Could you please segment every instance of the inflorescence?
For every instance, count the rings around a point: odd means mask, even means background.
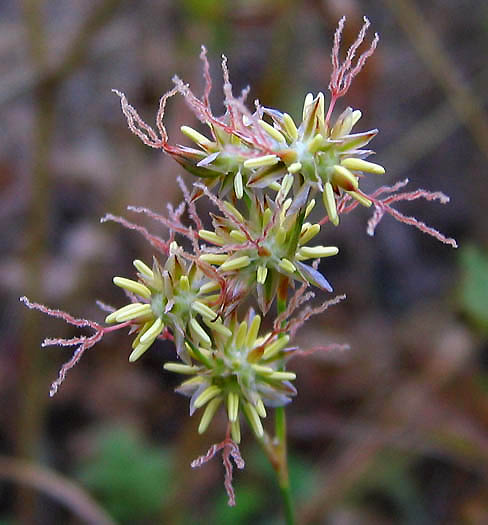
[[[352,132],[361,117],[361,111],[348,107],[334,120],[331,115],[338,99],[346,94],[351,82],[377,47],[378,35],[353,64],[369,25],[368,19],[342,61],[339,56],[341,35],[345,19],[340,20],[334,39],[329,104],[324,93],[306,95],[299,125],[289,114],[262,106],[256,101],[253,113],[244,105],[248,90],[244,90],[238,98],[233,95],[225,56],[222,61],[225,113],[221,118],[213,115],[208,98],[212,87],[205,47],[200,55],[204,65],[205,91],[200,99],[177,77],[173,78],[175,87],[161,98],[156,120],[157,132],[144,122],[122,93],[117,92],[130,129],[148,146],[163,150],[197,178],[191,195],[180,180],[185,201],[165,217],[144,208],[131,208],[134,212],[147,214],[167,226],[170,238],[166,241],[121,217],[108,215],[101,220],[112,220],[141,233],[158,253],[150,265],[135,259],[135,278],[115,277],[112,281],[127,294],[127,304],[118,309],[110,309],[103,325],[51,309],[23,298],[25,304],[79,327],[91,328],[93,336],[46,340],[42,343],[77,347],[73,356],[62,368],[50,392],[54,395],[69,369],[78,362],[85,350],[97,343],[107,332],[127,328],[133,337],[129,361],[134,363],[159,339],[173,340],[176,348],[175,360],[164,364],[166,370],[187,376],[176,391],[190,397],[190,415],[201,409],[199,433],[205,432],[219,409],[227,416],[227,438],[193,465],[202,465],[218,450],[223,450],[227,488],[231,505],[234,500],[229,474],[229,454],[243,468],[237,445],[241,439],[241,421],[245,419],[259,440],[266,434],[262,422],[270,408],[285,406],[295,394],[295,373],[285,369],[289,358],[300,350],[289,346],[290,339],[305,320],[345,297],[341,296],[314,309],[300,307],[313,296],[310,286],[332,293],[330,282],[318,270],[319,259],[337,255],[339,247],[310,243],[328,223],[338,227],[340,214],[349,213],[359,205],[375,209],[367,230],[370,236],[385,213],[455,247],[455,241],[392,207],[395,202],[420,198],[449,202],[443,193],[420,190],[398,193],[408,180],[366,195],[359,186],[363,175],[384,175],[384,167],[365,159],[374,152],[365,148],[379,131]],[[163,121],[167,100],[177,94],[182,95],[198,119],[209,128],[207,136],[186,125],[181,127],[182,134],[193,142],[193,146],[170,145]],[[216,209],[207,228],[196,211],[196,201],[205,196]],[[267,332],[264,321],[274,301],[279,310]],[[311,220],[318,199],[326,209],[321,219]],[[259,313],[247,305],[247,297],[254,297]],[[191,227],[181,219],[186,210],[193,221]]]

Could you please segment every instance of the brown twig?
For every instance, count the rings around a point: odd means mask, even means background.
[[[27,486],[45,494],[67,508],[75,515],[86,523],[96,525],[114,525],[115,523],[111,518],[82,488],[63,476],[41,466],[17,459],[0,456],[0,478],[18,484]]]
[[[482,102],[462,76],[455,64],[444,50],[438,37],[415,4],[408,0],[383,0],[396,18],[398,23],[406,33],[418,54],[446,94],[449,102],[457,113],[459,120],[465,125],[483,154],[488,157],[488,124],[487,115]]]

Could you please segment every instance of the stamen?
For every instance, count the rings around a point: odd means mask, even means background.
[[[202,416],[198,429],[198,434],[202,434],[206,431],[214,416],[222,400],[220,397],[218,397],[209,402]]]
[[[243,196],[243,183],[241,171],[239,170],[235,176],[234,177],[234,182],[233,180],[234,185],[234,189],[237,199],[241,199]]]
[[[274,139],[278,142],[281,143],[286,144],[286,140],[284,136],[280,133],[280,131],[275,128],[264,120],[258,120],[259,125]]]
[[[258,334],[261,322],[261,318],[259,315],[255,315],[250,325],[246,340],[246,345],[248,348],[252,348],[256,340],[257,334]]]
[[[334,194],[332,186],[330,182],[326,182],[325,185],[323,194],[323,200],[329,219],[336,227],[339,223],[339,218],[337,212],[336,203]]]
[[[341,187],[347,191],[354,191],[358,189],[358,182],[357,177],[352,174],[346,167],[338,165],[333,165],[334,172],[332,178],[333,183]]]
[[[244,410],[248,418],[250,424],[258,438],[262,437],[264,433],[264,430],[259,416],[254,406],[248,402],[244,402]]]
[[[298,135],[298,131],[295,123],[293,119],[289,114],[285,113],[284,115],[283,113],[283,123],[285,130],[293,141],[297,139]]]
[[[385,173],[384,167],[378,164],[367,161],[361,159],[353,158],[347,158],[341,161],[341,165],[350,170],[354,170],[363,171],[375,174],[381,175]]]
[[[275,341],[265,348],[263,355],[263,359],[270,359],[276,356],[288,343],[290,339],[288,335],[283,335],[285,336],[277,338]]]
[[[339,251],[337,247],[331,246],[326,247],[324,246],[316,246],[312,247],[301,247],[296,254],[296,258],[300,261],[312,258],[319,258],[332,256],[336,255]]]
[[[152,325],[143,335],[139,341],[143,344],[149,341],[154,341],[154,340],[162,331],[164,327],[164,325],[161,318],[157,318]]]
[[[163,365],[163,369],[180,374],[191,375],[196,373],[201,369],[197,366],[193,365],[188,365],[180,363],[172,362],[168,362]]]
[[[204,318],[206,318],[210,320],[215,320],[215,319],[217,315],[211,308],[204,304],[199,301],[194,301],[191,305],[191,309],[198,313]]]
[[[181,126],[180,128],[181,132],[191,140],[203,147],[207,148],[211,146],[215,146],[215,144],[206,137],[197,131],[192,128],[188,126]]]
[[[145,298],[146,299],[151,299],[151,291],[144,285],[136,281],[129,279],[121,277],[114,277],[113,282],[115,285],[135,294]]]
[[[203,406],[208,402],[215,397],[221,393],[221,389],[215,385],[211,385],[205,389],[195,400],[194,405],[195,409],[201,408]]]
[[[133,263],[134,267],[143,275],[149,278],[149,279],[153,279],[154,277],[153,271],[143,262],[137,259],[133,261]]]
[[[227,407],[228,417],[229,421],[233,423],[237,420],[238,415],[239,401],[239,397],[237,393],[233,392],[229,392],[227,399]]]
[[[301,162],[295,162],[291,164],[288,167],[288,172],[293,174],[297,173],[302,169],[302,165]]]
[[[210,253],[208,254],[204,254],[200,255],[199,259],[205,262],[207,262],[211,264],[220,265],[224,263],[228,258],[229,256],[226,254],[216,254]]]
[[[282,258],[279,264],[279,267],[285,271],[290,273],[294,273],[296,270],[295,266],[287,259],[286,258]]]
[[[242,256],[232,259],[232,258],[225,261],[220,267],[221,271],[232,271],[244,268],[250,264],[250,260],[249,256]]]
[[[213,231],[205,230],[203,229],[198,231],[198,236],[204,240],[213,244],[221,245],[225,244],[225,240],[223,239],[219,236]]]
[[[266,155],[249,159],[243,162],[244,167],[249,168],[256,168],[270,166],[274,165],[280,161],[279,157],[275,155],[271,154],[270,155]]]

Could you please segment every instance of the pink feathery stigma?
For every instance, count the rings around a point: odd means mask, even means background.
[[[353,67],[353,60],[358,49],[365,39],[366,33],[370,25],[370,21],[365,17],[363,17],[364,23],[356,39],[349,48],[343,63],[341,65],[339,56],[340,50],[341,38],[345,22],[345,17],[342,17],[339,22],[334,37],[334,41],[331,55],[332,69],[331,77],[328,88],[331,93],[331,100],[326,118],[326,123],[328,123],[337,99],[345,95],[349,89],[353,79],[361,71],[367,60],[374,52],[377,46],[379,40],[379,36],[376,32],[368,49],[361,54]]]
[[[391,206],[394,202],[411,201],[422,198],[428,201],[438,201],[442,204],[446,204],[450,200],[448,196],[441,192],[432,192],[422,189],[418,189],[412,192],[394,193],[408,184],[408,179],[396,183],[393,187],[383,186],[378,189],[371,195],[364,195],[372,201],[375,208],[373,215],[368,222],[367,231],[368,235],[373,236],[376,228],[386,212],[400,222],[413,226],[443,243],[450,245],[455,248],[458,247],[457,242],[452,238],[447,237],[434,228],[427,225],[414,217],[406,216]],[[380,195],[388,192],[389,196],[381,200],[377,198]]]
[[[341,295],[337,296],[330,300],[326,301],[319,306],[314,308],[310,307],[305,308],[297,317],[290,320],[285,328],[290,334],[290,339],[293,339],[298,329],[307,321],[312,317],[319,314],[324,312],[330,307],[335,305],[346,299],[346,294]]]
[[[235,506],[235,493],[232,485],[233,469],[231,459],[232,457],[238,469],[244,469],[245,463],[241,455],[237,444],[230,438],[228,429],[226,438],[221,442],[210,447],[206,454],[197,458],[191,462],[191,467],[196,468],[200,467],[209,461],[222,449],[222,458],[225,471],[224,484],[228,497],[228,502],[229,506]]]
[[[200,58],[203,64],[203,75],[205,83],[204,93],[203,100],[206,106],[210,108],[210,103],[209,99],[212,86],[212,82],[210,74],[210,68],[209,63],[207,57],[207,51],[206,47],[202,45],[201,48]]]
[[[152,219],[164,225],[171,231],[176,232],[186,237],[191,240],[194,236],[194,232],[189,228],[185,226],[178,221],[177,222],[167,218],[149,209],[144,207],[128,206],[127,209],[133,212],[146,215]]]
[[[139,232],[155,249],[162,253],[166,255],[169,253],[169,244],[158,237],[149,233],[145,227],[135,224],[119,216],[116,216],[112,214],[107,214],[99,220],[103,223],[110,221],[118,223],[125,227],[125,228]]]
[[[129,326],[129,322],[119,324],[119,325],[107,328],[94,321],[75,317],[68,313],[57,309],[52,309],[41,304],[29,301],[27,297],[21,297],[20,301],[24,303],[28,308],[37,310],[51,317],[62,319],[67,323],[81,328],[86,327],[91,328],[95,333],[91,336],[81,336],[68,339],[60,338],[48,338],[43,341],[42,347],[53,345],[66,346],[77,346],[70,360],[63,364],[58,374],[57,378],[52,384],[49,392],[50,397],[54,396],[65,379],[67,372],[75,366],[79,362],[85,351],[92,347],[102,339],[106,332],[116,330],[124,327]]]

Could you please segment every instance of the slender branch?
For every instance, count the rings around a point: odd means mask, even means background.
[[[83,522],[95,525],[116,525],[111,518],[85,491],[65,477],[58,474],[48,469],[29,462],[3,456],[0,456],[0,479],[27,486],[42,492],[67,508]]]

